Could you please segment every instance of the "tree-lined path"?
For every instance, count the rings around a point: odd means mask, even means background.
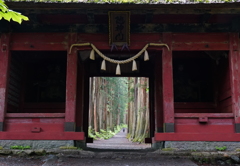
[[[87,147],[91,148],[102,149],[133,149],[135,150],[140,149],[144,149],[151,148],[151,144],[141,144],[134,142],[129,141],[126,137],[127,136],[127,132],[126,128],[124,133],[123,130],[123,129],[113,137],[107,140],[94,140],[94,143],[89,143],[88,142]]]
[[[126,137],[133,142],[137,142],[144,143],[145,138],[149,138],[150,134],[149,109],[149,82],[148,78],[144,77],[90,77],[89,92],[89,124],[88,133],[89,137],[96,139],[107,139],[111,137],[119,131],[122,127],[126,126],[128,129],[124,137]]]

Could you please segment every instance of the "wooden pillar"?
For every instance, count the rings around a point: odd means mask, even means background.
[[[85,75],[84,78],[84,101],[83,105],[84,103],[83,114],[83,130],[86,136],[87,140],[87,142],[91,143],[93,140],[88,138],[88,134],[89,118],[89,92],[90,94],[89,89],[90,87],[89,86],[90,82],[89,81],[90,77],[87,75]],[[86,63],[85,65],[87,65]]]
[[[77,105],[76,112],[77,110],[76,115],[76,131],[81,132],[83,131],[83,121],[84,99],[84,69],[83,65],[84,65],[83,63],[79,63],[78,67],[78,71],[77,86],[77,102],[76,107]]]
[[[232,99],[232,112],[234,113],[235,121],[235,131],[236,133],[240,133],[240,59],[239,54],[240,56],[239,49],[239,34],[237,33],[230,33],[229,38],[229,50],[230,76],[230,80]]]
[[[77,50],[74,46],[70,54],[68,49],[67,62],[67,67],[66,86],[66,98],[65,117],[65,123],[64,130],[67,131],[75,131],[76,121],[76,103],[77,85],[77,67],[78,61],[77,54]],[[76,34],[70,34],[69,37],[69,46],[68,48],[70,48],[71,44],[77,43],[76,42]]]
[[[172,58],[172,51],[171,47],[172,39],[172,34],[170,33],[164,33],[163,36],[163,43],[167,43],[170,49],[169,51],[166,47],[163,47],[162,60],[162,83],[163,103],[163,115],[164,115],[163,119],[164,123],[164,132],[173,132],[175,131],[174,126],[174,104],[173,85],[173,77]]]
[[[2,34],[0,37],[0,131],[3,131],[4,129],[4,122],[7,106],[7,91],[8,77],[10,61],[11,58],[10,57],[9,45],[10,41],[10,34]]]
[[[156,132],[163,132],[163,109],[162,86],[162,59],[161,55],[155,57],[155,70],[154,75],[155,73],[154,86],[155,84],[154,89],[155,109],[155,126]],[[152,95],[151,97],[153,97]]]

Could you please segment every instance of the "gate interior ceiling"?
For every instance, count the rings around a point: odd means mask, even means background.
[[[117,4],[56,3],[50,4],[46,3],[14,2],[9,2],[8,5],[11,9],[19,11],[29,17],[30,21],[20,24],[0,20],[0,116],[0,139],[45,140],[87,140],[87,121],[89,86],[88,82],[90,76],[115,76],[117,64],[106,61],[107,71],[101,71],[103,58],[96,50],[108,57],[117,60],[124,60],[134,56],[148,44],[149,44],[142,54],[147,50],[149,57],[149,61],[144,61],[144,55],[134,59],[138,68],[132,72],[132,63],[120,64],[121,70],[121,76],[145,76],[150,78],[150,116],[151,140],[160,141],[240,141],[240,106],[239,102],[240,90],[239,86],[240,82],[239,37],[240,24],[239,19],[240,3],[214,4]],[[125,48],[117,44],[113,47],[109,42],[109,12],[122,11],[130,13],[130,19],[129,40]],[[89,56],[93,49],[92,44],[95,48],[95,61],[90,60]],[[77,44],[91,43],[85,46]],[[160,46],[155,44],[165,44]]]

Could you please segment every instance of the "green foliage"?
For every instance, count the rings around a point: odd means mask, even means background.
[[[29,19],[28,17],[23,15],[20,13],[10,10],[4,2],[3,0],[0,0],[0,20],[3,19],[8,20],[6,21],[11,21],[11,19],[14,21],[19,23],[20,25],[24,19],[25,22],[26,21],[30,20]]]
[[[25,146],[17,145],[13,145],[15,146],[11,146],[10,149],[21,149],[19,150],[31,149],[31,146]]]
[[[219,151],[224,151],[228,148],[225,146],[219,147],[217,146],[214,148]]]
[[[122,125],[118,125],[114,127],[114,131],[107,129],[109,130],[106,130],[100,129],[100,132],[96,132],[92,129],[90,128],[92,127],[89,127],[88,132],[89,137],[90,137],[96,140],[97,139],[109,139],[111,138],[119,132],[121,132],[119,131],[123,128],[126,128],[127,125],[125,124],[120,124]]]

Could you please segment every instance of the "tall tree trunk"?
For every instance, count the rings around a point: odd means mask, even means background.
[[[93,81],[93,102],[94,106],[93,104],[94,110],[94,128],[95,132],[98,132],[98,128],[97,113],[97,102],[96,93],[97,95],[96,88],[96,79],[94,76]]]

